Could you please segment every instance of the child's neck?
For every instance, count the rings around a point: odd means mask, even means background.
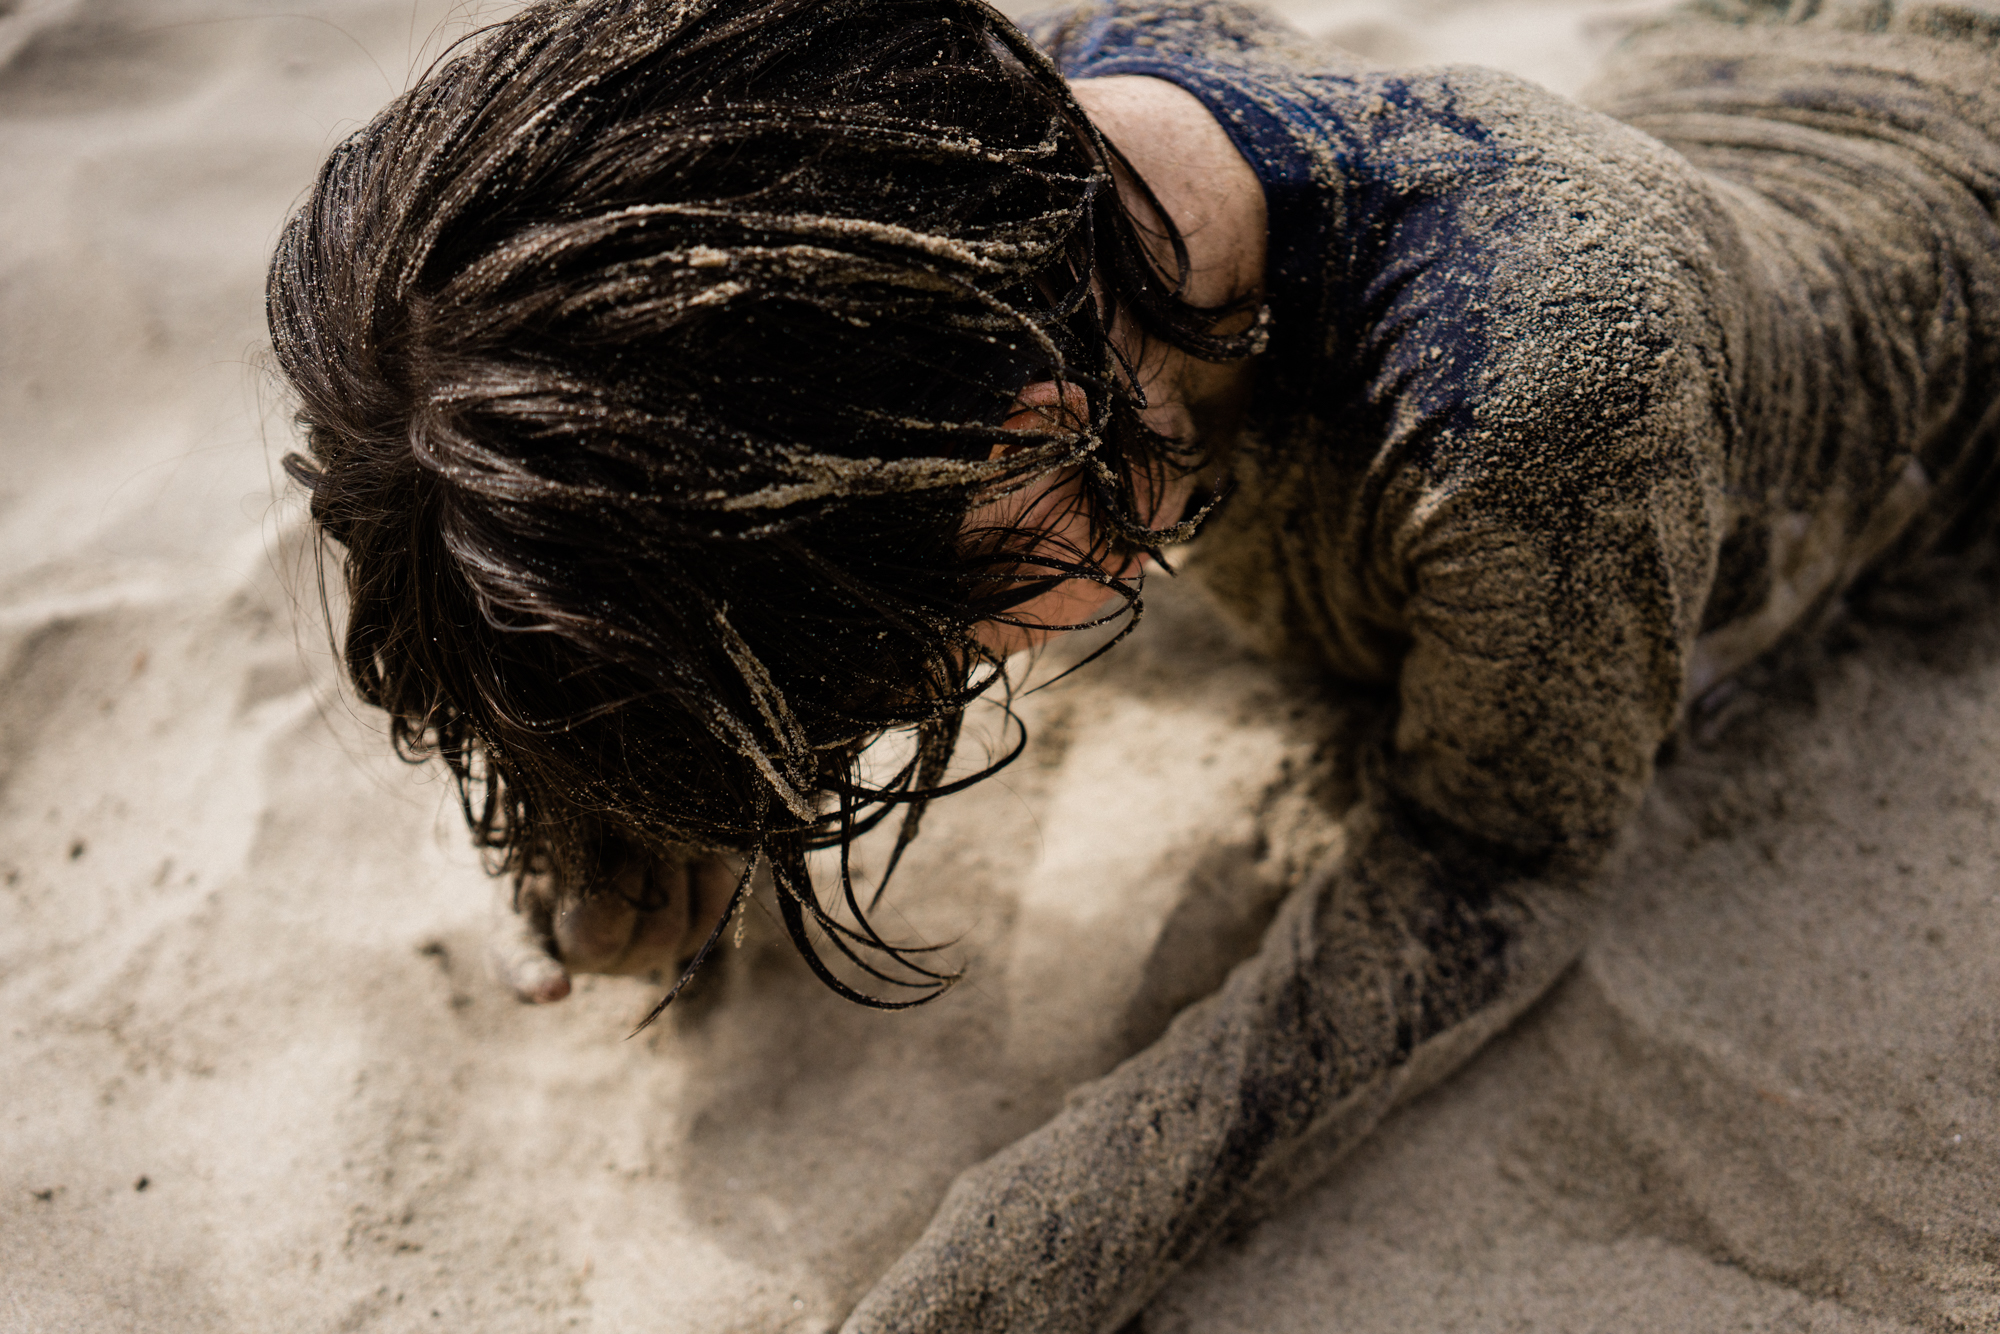
[[[1078,80],[1071,90],[1099,130],[1119,149],[1175,224],[1186,248],[1189,268],[1185,298],[1196,307],[1220,307],[1243,302],[1246,326],[1262,299],[1268,237],[1266,205],[1260,180],[1198,98],[1170,82],[1141,75]],[[1171,346],[1145,345],[1126,327],[1112,331],[1139,372],[1149,406],[1143,415],[1150,427],[1176,439],[1199,440],[1214,458],[1226,457],[1248,392],[1251,372],[1247,362],[1207,363]],[[1174,255],[1143,196],[1132,181],[1120,179],[1121,195],[1164,271],[1174,271]]]

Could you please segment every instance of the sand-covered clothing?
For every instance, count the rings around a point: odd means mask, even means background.
[[[853,1313],[845,1334],[1116,1330],[1233,1213],[1347,1151],[1393,1106],[1446,1074],[1548,988],[1589,937],[1593,867],[1639,800],[1688,693],[1766,647],[1860,572],[1989,514],[2000,319],[2000,61],[1977,13],[1826,12],[1806,23],[1679,17],[1628,42],[1611,71],[1617,109],[1656,136],[1505,75],[1467,68],[1374,71],[1236,7],[1080,9],[1034,30],[1069,74],[1167,77],[1205,101],[1266,184],[1274,330],[1235,498],[1205,540],[1208,574],[1273,641],[1346,676],[1394,683],[1400,702],[1386,765],[1345,819],[1341,847],[1293,890],[1253,956],[1142,1053],[1073,1095],[1055,1120],[959,1177],[927,1231]]]
[[[1035,29],[1070,78],[1137,73],[1171,80],[1204,101],[1263,181],[1269,206],[1273,334],[1234,500],[1213,525],[1203,569],[1273,642],[1350,678],[1397,683],[1400,701],[1391,780],[1403,796],[1471,831],[1525,852],[1590,848],[1629,817],[1684,701],[1762,653],[1891,549],[1929,543],[1966,508],[1988,512],[2000,437],[2000,19],[1953,7],[1825,6],[1798,22],[1782,4],[1678,15],[1629,39],[1611,62],[1596,111],[1499,72],[1467,67],[1378,70],[1245,9],[1221,5],[1085,6]]]

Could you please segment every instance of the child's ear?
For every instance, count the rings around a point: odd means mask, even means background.
[[[1087,396],[1081,387],[1073,383],[1058,384],[1054,381],[1039,381],[1022,388],[1001,427],[1009,431],[1080,431],[1087,427],[1090,415]],[[1013,447],[1003,444],[994,447],[991,457],[1000,458]]]

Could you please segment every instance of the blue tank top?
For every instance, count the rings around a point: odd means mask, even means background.
[[[1171,81],[1200,99],[1224,129],[1263,185],[1269,222],[1268,300],[1272,318],[1274,361],[1285,381],[1278,398],[1327,387],[1325,369],[1359,343],[1354,317],[1372,311],[1391,321],[1408,273],[1450,254],[1463,263],[1487,247],[1507,244],[1506,219],[1484,219],[1475,233],[1462,215],[1476,183],[1504,190],[1510,155],[1481,122],[1455,109],[1449,83],[1369,70],[1333,49],[1306,43],[1252,13],[1232,7],[1121,7],[1085,9],[1030,26],[1070,79],[1139,74]],[[1451,300],[1472,285],[1443,284],[1428,294],[1449,304],[1436,308],[1438,339],[1422,349],[1433,373],[1408,379],[1409,387],[1437,391],[1425,411],[1463,397],[1463,380],[1481,360],[1486,329],[1477,303]]]

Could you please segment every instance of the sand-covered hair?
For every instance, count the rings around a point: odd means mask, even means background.
[[[1114,159],[1051,65],[997,13],[972,0],[574,0],[537,5],[467,41],[333,153],[282,236],[270,274],[267,310],[278,360],[296,395],[309,456],[287,460],[339,555],[347,605],[342,658],[360,697],[386,710],[400,751],[450,766],[472,831],[499,871],[590,890],[632,859],[731,848],[769,865],[790,935],[828,985],[870,1005],[899,1005],[934,993],[950,975],[875,934],[850,882],[843,912],[823,907],[806,876],[806,850],[851,839],[899,807],[910,835],[926,800],[940,793],[966,704],[1007,679],[971,634],[1067,573],[1099,578],[1115,543],[1155,544],[1175,534],[1143,530],[1135,497],[1175,448],[1139,425],[1132,379],[1105,337],[1112,313],[1203,356],[1241,353],[1153,262],[1109,180]],[[978,502],[1080,468],[1099,538],[1091,550],[1022,565],[1022,542],[966,539],[965,518]],[[1091,405],[1087,430],[1040,434],[993,462],[1012,395],[1043,377],[1079,385]],[[914,759],[886,781],[860,782],[859,751],[890,728],[915,731]]]

